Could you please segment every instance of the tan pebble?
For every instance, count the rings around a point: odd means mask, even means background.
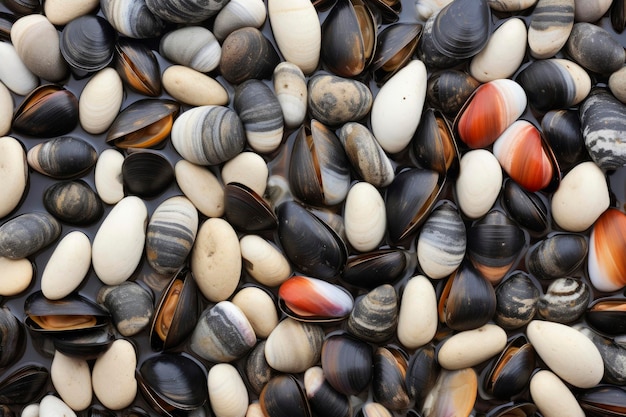
[[[248,405],[248,395],[246,386],[237,369],[233,365],[225,363],[215,364],[209,371],[207,384],[208,386],[209,399],[213,411],[217,417],[244,417],[246,413]]]
[[[100,402],[106,407],[115,410],[119,410],[128,406],[134,401],[137,391],[137,382],[135,378],[135,371],[137,364],[136,353],[132,344],[128,341],[124,339],[118,339],[111,345],[107,351],[95,361],[92,373],[92,383],[94,393]]]
[[[0,82],[0,136],[6,135],[10,131],[11,127],[13,111],[13,99],[9,90],[4,84]]]
[[[365,182],[358,182],[351,187],[347,195],[344,208],[344,222],[346,235],[347,239],[354,249],[358,251],[365,252],[373,250],[377,248],[385,235],[386,229],[386,220],[385,203],[378,189],[369,183]]]
[[[265,417],[265,415],[263,412],[259,402],[253,402],[248,405],[248,409],[247,409],[245,417]]]
[[[88,81],[80,95],[79,102],[79,116],[80,124],[86,132],[93,134],[99,134],[105,132],[111,125],[119,113],[124,97],[124,89],[122,81],[116,70],[110,67],[100,71]]]
[[[232,303],[238,306],[244,313],[250,322],[258,338],[267,338],[278,323],[278,314],[273,300],[269,293],[258,287],[245,287],[238,291],[232,299]]]
[[[310,367],[315,365],[319,360],[324,337],[324,330],[318,325],[304,322],[300,322],[290,318],[286,318],[278,324],[269,336],[265,345],[265,357],[268,364],[274,369],[280,372],[297,373],[306,371]]]
[[[173,98],[184,103],[196,106],[209,105],[227,105],[229,101],[228,91],[217,81],[206,75],[193,69],[180,65],[172,65],[165,70],[162,76],[162,82],[165,89]]]
[[[57,300],[63,298],[68,295],[78,287],[87,274],[91,265],[91,243],[89,239],[83,232],[77,231],[72,231],[65,236],[58,244],[47,263],[42,274],[41,281],[41,289],[45,297],[51,300]]]
[[[76,417],[76,413],[61,399],[51,394],[49,394],[42,398],[39,404],[39,416],[44,417],[48,416],[53,417]]]
[[[246,271],[258,282],[269,287],[275,287],[281,284],[291,276],[292,272],[291,266],[282,252],[271,243],[257,235],[246,235],[240,239],[240,249]]]
[[[579,405],[571,391],[567,387],[555,374],[547,370],[542,370],[533,375],[530,381],[530,393],[533,401],[544,417],[584,417],[585,414]]]
[[[405,347],[409,349],[413,349],[422,346],[431,341],[435,334],[438,322],[437,305],[437,299],[435,291],[431,283],[425,276],[420,275],[410,279],[403,291],[400,307],[397,332],[400,343]]]
[[[440,365],[444,368],[450,370],[456,370],[475,366],[499,353],[505,348],[507,340],[507,336],[505,331],[497,325],[487,324],[476,329],[459,332],[444,341],[439,350],[437,358]]]
[[[460,208],[465,215],[473,219],[481,217],[488,212],[493,205],[499,194],[502,186],[502,169],[497,159],[490,151],[483,149],[476,149],[468,152],[460,159],[460,172],[456,184],[457,201]]]
[[[205,167],[194,164],[185,160],[179,160],[175,166],[175,175],[177,183],[181,190],[185,195],[201,213],[208,217],[219,217],[223,215],[224,211],[224,191],[222,186],[216,177],[210,170]]]
[[[83,0],[79,1],[75,0],[46,0],[44,3],[44,13],[50,22],[55,25],[61,26],[66,24],[76,18],[87,14],[96,9],[99,4],[99,0]]]
[[[224,184],[235,182],[243,184],[255,191],[261,198],[265,192],[269,175],[269,170],[265,161],[261,156],[254,152],[243,152],[224,164],[221,174]]]
[[[0,296],[12,296],[20,294],[28,288],[32,280],[33,274],[33,266],[28,259],[16,259],[16,260],[3,257],[0,257],[0,270],[3,272],[0,275]]]
[[[50,370],[51,379],[55,389],[65,403],[75,411],[80,411],[85,409],[91,404],[92,396],[91,373],[87,361],[79,358],[68,356],[56,350],[54,356]]]
[[[609,78],[608,85],[610,90],[617,99],[622,103],[626,103],[626,65],[620,69],[614,72]]]

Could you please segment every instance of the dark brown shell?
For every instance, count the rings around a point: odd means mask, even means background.
[[[448,122],[440,112],[429,108],[422,114],[418,128],[411,142],[411,147],[412,155],[420,167],[433,170],[442,175],[450,175],[454,176],[458,173],[460,156],[453,132]]]
[[[282,374],[274,377],[264,387],[259,397],[261,407],[265,416],[288,417],[311,417],[312,415],[304,389],[294,375],[286,374]]]
[[[159,96],[162,90],[161,81],[161,73],[158,61],[152,50],[148,48],[145,44],[126,38],[120,38],[115,47],[115,68],[125,84],[134,90],[142,94],[153,97]]]
[[[483,382],[483,387],[487,394],[502,399],[508,399],[520,393],[527,385],[535,366],[535,353],[532,345],[528,342],[524,336],[519,336],[510,341],[498,358],[491,363],[488,367],[488,371]]]
[[[407,251],[400,249],[383,249],[353,256],[349,258],[341,276],[342,280],[350,285],[362,288],[371,289],[384,284],[392,284],[400,280],[414,265],[412,262],[414,257],[410,257]]]
[[[12,127],[17,131],[27,135],[39,137],[50,137],[59,136],[67,133],[74,129],[78,123],[78,101],[75,95],[71,92],[59,86],[51,84],[36,87],[22,102],[15,112],[13,119]]]
[[[253,190],[245,185],[240,183],[233,182],[227,184],[224,188],[224,211],[226,219],[237,229],[246,233],[253,233],[277,228],[278,221],[275,214],[267,202]]]
[[[372,377],[373,354],[371,346],[365,342],[346,334],[337,334],[329,336],[323,343],[321,355],[321,363],[327,381],[338,391],[347,395],[356,395],[362,392],[368,385]]]
[[[385,82],[395,74],[400,68],[404,67],[413,56],[420,40],[423,25],[419,24],[399,23],[387,27],[381,31],[378,37],[378,43],[375,55],[370,65],[371,70],[373,71],[375,80],[379,85]]]
[[[234,31],[227,36],[222,45],[222,53],[219,66],[219,69],[225,80],[233,84],[238,84],[250,78],[259,79],[270,78],[276,65],[280,62],[279,56],[271,42],[258,29],[251,27],[246,27]]]
[[[144,198],[149,198],[157,196],[167,189],[174,182],[174,169],[167,159],[159,153],[146,150],[141,150],[130,154],[125,158],[122,167],[122,178],[126,195],[137,195]]]

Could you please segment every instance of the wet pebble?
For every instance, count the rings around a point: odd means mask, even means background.
[[[565,415],[573,417],[584,417],[585,415],[573,394],[558,376],[547,370],[542,370],[533,375],[530,381],[530,393],[533,401],[537,406],[542,415],[546,417],[559,417]]]
[[[359,81],[328,74],[318,74],[309,79],[307,92],[308,104],[311,117],[318,120],[324,124],[332,126],[341,125],[347,122],[359,120],[366,116],[372,107],[373,99],[372,93],[366,85]]]
[[[276,66],[273,73],[273,80],[274,90],[281,107],[286,127],[291,128],[295,128],[302,124],[306,115],[308,98],[307,93],[307,83],[304,75],[298,66],[285,60]],[[252,0],[253,3],[259,0]]]
[[[122,166],[124,161],[124,157],[119,151],[112,149],[106,149],[100,155],[96,163],[95,172],[95,187],[98,194],[104,203],[109,204],[117,204],[124,196],[124,189],[122,179]]]
[[[56,182],[45,190],[43,198],[43,204],[47,211],[63,222],[74,225],[82,226],[94,223],[102,217],[104,210],[102,202],[98,195],[91,188],[87,183],[82,180],[71,180],[73,181]]]
[[[539,0],[531,16],[530,24],[528,32],[528,41],[531,55],[537,59],[542,59],[549,58],[555,55],[566,43],[574,24],[575,4],[575,0]]]
[[[82,231],[72,231],[62,238],[56,247],[44,269],[41,278],[41,289],[45,297],[51,300],[56,300],[61,299],[77,289],[87,274],[91,265],[91,243],[88,237]]]
[[[99,289],[97,296],[96,301],[103,306],[110,312],[114,324],[121,335],[128,337],[136,335],[148,326],[152,318],[154,311],[152,293],[134,281],[128,281],[115,286],[104,286]]]
[[[619,43],[608,31],[594,24],[583,22],[574,25],[566,46],[569,55],[580,65],[590,71],[602,74],[610,74],[622,67],[626,56],[624,49]]]

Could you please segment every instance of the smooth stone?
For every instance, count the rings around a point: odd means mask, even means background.
[[[267,13],[264,0],[231,0],[218,12],[213,25],[213,32],[215,36],[219,41],[223,41],[230,33],[240,28],[249,27],[261,28],[267,17]]]
[[[191,253],[191,270],[201,292],[209,301],[216,302],[228,299],[234,292],[239,282],[242,268],[242,261],[239,240],[235,231],[229,223],[220,218],[210,218],[202,224],[197,234],[196,241]]]
[[[42,398],[39,404],[39,411],[38,416],[45,417],[76,417],[76,413],[62,400],[52,394],[48,394]]]
[[[575,4],[574,0],[539,0],[530,19],[530,25],[528,31],[528,42],[530,50],[530,54],[537,59],[542,59],[549,58],[555,55],[566,43],[574,24]]]
[[[464,331],[462,331],[453,335],[442,343],[438,351],[437,360],[442,367],[449,370],[458,370],[475,366],[496,355],[505,348],[507,341],[507,336],[505,331],[501,327],[491,324],[486,324],[476,329]]]
[[[106,149],[100,154],[96,163],[95,172],[95,187],[98,194],[104,203],[109,204],[117,204],[124,196],[124,190],[122,178],[122,165],[124,161],[124,156],[118,151],[114,149]]]
[[[470,74],[476,79],[481,82],[488,82],[497,79],[508,78],[512,76],[520,66],[525,56],[527,41],[527,31],[524,21],[518,18],[511,18],[497,28],[493,33],[484,49],[472,58],[469,69]]]
[[[306,116],[308,97],[306,79],[301,69],[296,65],[290,62],[284,61],[275,67],[273,74],[273,80],[274,90],[282,110],[285,126],[289,128],[296,128],[302,124]],[[238,0],[232,0],[229,4],[233,2]],[[257,0],[246,0],[256,2]]]
[[[92,398],[91,371],[86,360],[80,358],[68,356],[58,351],[55,351],[50,370],[50,374],[52,382],[56,391],[67,405],[75,411],[81,411],[87,408],[91,404]]]
[[[101,70],[88,81],[81,93],[79,99],[79,120],[82,127],[87,133],[98,134],[105,132],[111,125],[119,113],[124,97],[124,89],[122,80],[116,70],[110,67]]]
[[[135,349],[132,343],[124,339],[117,339],[111,345],[108,350],[96,359],[92,372],[92,380],[93,392],[101,403],[106,407],[113,410],[119,410],[129,406],[134,401],[137,391],[137,382],[135,378],[135,372],[137,365],[137,361]]]
[[[602,213],[609,207],[610,201],[608,187],[604,174],[594,162],[588,161],[579,164],[569,171],[561,181],[558,188],[552,197],[551,208],[553,220],[562,229],[573,232],[581,232],[589,228]]]
[[[481,217],[490,210],[498,196],[502,185],[502,169],[499,162],[493,154],[487,150],[483,149],[477,149],[468,152],[460,159],[460,172],[455,185],[457,197],[457,202],[462,212],[468,217],[474,219]]]
[[[580,65],[590,71],[603,74],[609,74],[621,68],[626,57],[626,53],[622,45],[606,30],[594,24],[585,22],[575,23],[566,45],[568,54]]]
[[[180,65],[172,65],[165,70],[162,75],[162,84],[168,94],[178,101],[194,106],[211,105],[227,105],[229,101],[228,91],[216,80],[202,73],[190,68]]]
[[[388,80],[379,91],[374,100],[371,111],[371,120],[372,132],[383,149],[387,152],[392,154],[400,152],[409,144],[419,124],[426,96],[427,76],[426,68],[423,62],[418,60],[412,60]]]
[[[621,68],[610,75],[608,82],[608,86],[612,94],[621,102],[626,104],[626,66],[622,66]]]
[[[591,340],[579,331],[567,325],[552,322],[533,320],[527,326],[526,334],[538,354],[548,367],[557,375],[565,381],[578,388],[590,388],[598,384],[603,377],[604,367],[602,356]]]
[[[424,345],[431,341],[435,335],[438,323],[437,298],[434,288],[430,281],[424,275],[419,275],[410,279],[406,285],[402,293],[398,321],[397,333],[398,339],[403,346],[409,349],[414,349]]]
[[[0,68],[0,81],[9,89],[17,95],[25,96],[39,85],[39,78],[28,69],[19,56],[13,45],[8,42],[0,42],[0,60],[3,64]]]
[[[9,90],[1,81],[0,83],[0,137],[8,134],[11,129],[13,108],[13,99]]]
[[[110,312],[113,322],[118,332],[123,336],[128,337],[136,335],[146,328],[150,324],[154,311],[154,301],[152,293],[141,285],[134,281],[127,281],[115,286],[104,286],[98,291],[96,301]]]
[[[209,371],[207,383],[208,387],[209,400],[211,404],[211,408],[216,417],[245,417],[249,401],[247,388],[238,370],[232,365],[225,363],[215,364]]]
[[[246,412],[245,417],[265,417],[265,415],[259,402],[253,402],[248,405],[248,408]]]
[[[266,339],[278,323],[278,314],[276,309],[275,302],[268,292],[260,288],[251,286],[249,287],[244,287],[235,294],[231,301],[242,310],[250,322],[258,338]]]
[[[221,173],[222,181],[226,184],[237,182],[245,185],[254,191],[260,196],[264,196],[269,176],[269,170],[264,158],[254,152],[243,152],[224,164]]]
[[[207,73],[216,69],[219,64],[221,53],[221,46],[212,32],[206,28],[201,26],[187,26],[171,31],[162,37],[159,47],[159,51],[162,56],[167,59],[186,68],[194,70],[199,73]]]
[[[3,184],[0,190],[0,218],[6,216],[16,208],[21,200],[26,188],[28,180],[28,167],[26,157],[26,153],[20,142],[14,138],[6,136],[0,138],[0,178]]]
[[[268,364],[274,369],[280,372],[291,373],[300,373],[315,365],[319,361],[324,337],[324,331],[321,326],[312,323],[300,322],[290,318],[286,318],[279,323],[272,332],[267,339],[265,347],[265,356]]]
[[[604,371],[603,382],[622,386],[626,385],[626,348],[620,345],[612,339],[603,336],[582,324],[575,324],[573,327],[590,339],[598,349],[603,359],[604,365]]]
[[[372,185],[366,182],[358,182],[351,187],[346,198],[344,208],[344,221],[346,237],[351,246],[356,250],[361,252],[365,252],[373,250],[377,248],[381,242],[386,232],[386,213],[384,201],[379,191]]]
[[[25,213],[9,220],[0,226],[0,257],[7,257],[11,259],[18,259],[25,258],[36,253],[49,245],[58,238],[61,232],[61,225],[54,217],[47,213],[37,212]]]
[[[530,393],[533,401],[544,417],[560,417],[564,416],[573,417],[584,417],[585,414],[578,403],[575,397],[565,384],[553,373],[547,370],[541,370],[533,375],[530,381]]]
[[[34,273],[34,269],[32,264],[29,260],[24,258],[20,259],[11,259],[4,257],[0,257],[0,269],[2,273],[0,276],[0,296],[6,296],[8,297],[18,295],[27,289],[32,281]]]
[[[39,403],[34,403],[28,405],[23,408],[21,413],[21,417],[39,417],[39,412],[40,412],[39,408]],[[64,417],[68,417],[70,416],[66,416]]]
[[[585,0],[575,0],[575,21],[580,22],[589,22],[591,23],[596,22],[604,16],[611,6],[613,2],[612,0],[597,0],[593,1]]]
[[[179,160],[175,166],[175,175],[177,183],[181,190],[185,195],[201,213],[208,217],[221,217],[224,212],[224,191],[222,186],[215,175],[210,170],[205,167],[194,164],[185,160]]]
[[[68,136],[62,136],[39,143],[31,148],[27,153],[27,162],[31,168],[44,175],[57,179],[66,179],[85,175],[94,166],[97,161],[98,155],[96,150],[91,144],[84,140],[79,138]]]
[[[373,96],[367,85],[357,80],[345,78],[329,74],[318,74],[309,79],[307,91],[308,107],[312,118],[317,120],[326,125],[333,126],[341,125],[347,122],[353,121],[357,121],[365,117],[372,107],[373,103]]]
[[[529,8],[535,5],[538,0],[488,0],[489,6],[494,10],[504,12],[508,12],[521,11]]]
[[[78,17],[88,14],[97,8],[99,4],[99,0],[85,0],[81,1],[69,0],[46,0],[43,5],[44,9],[44,13],[51,23],[58,26],[62,26],[68,23]]]
[[[144,249],[146,227],[148,216],[146,205],[139,197],[131,196],[123,199],[114,206],[100,226],[94,238],[92,246],[92,262],[95,273],[102,282],[107,285],[117,285],[127,280],[138,266]],[[125,233],[120,233],[121,229]]]
[[[292,268],[284,254],[275,246],[271,243],[258,235],[245,235],[240,240],[240,250],[246,272],[253,278],[260,283],[269,287],[274,287],[278,286],[288,279],[292,273]]]
[[[69,224],[82,226],[92,224],[99,220],[105,211],[101,200],[96,193],[89,185],[82,180],[71,180],[73,181],[56,182],[45,190],[43,198],[43,202],[45,209],[59,220]]]
[[[88,272],[91,265],[91,243],[88,237],[82,231],[72,231],[60,240],[48,261],[43,271],[41,278],[41,291],[45,297],[51,300],[58,300],[63,298],[78,288]]]

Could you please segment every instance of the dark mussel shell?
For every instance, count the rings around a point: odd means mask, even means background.
[[[453,175],[458,172],[460,156],[452,130],[448,122],[440,112],[429,108],[422,114],[418,128],[411,142],[411,146],[412,156],[420,167],[427,169],[433,170],[442,175],[446,175],[450,172]]]
[[[361,74],[373,59],[377,42],[377,27],[375,19],[367,3],[361,0],[338,0],[322,25],[322,36],[321,57],[327,68],[335,74],[344,77],[353,77]]]
[[[399,20],[399,16],[402,10],[402,2],[399,0],[366,0],[371,7],[378,20],[382,20],[383,23],[394,23]],[[380,19],[378,17],[380,14]]]
[[[467,73],[459,70],[442,70],[432,74],[428,79],[427,88],[427,100],[434,108],[438,109],[448,116],[453,117],[459,112],[472,94],[481,83]]]
[[[64,28],[60,37],[60,50],[63,57],[70,66],[77,77],[84,77],[90,73],[102,69],[108,65],[113,58],[115,48],[116,32],[107,20],[99,16],[85,15],[72,20]]]
[[[363,340],[375,343],[378,343],[390,339],[396,332],[399,314],[398,309],[399,300],[395,288],[388,284],[383,284],[375,288],[357,299],[348,319],[346,328],[350,333]]]
[[[223,0],[195,0],[187,1],[165,0],[146,0],[147,7],[157,16],[168,22],[183,24],[199,23],[218,13],[219,11],[227,2]]]
[[[414,54],[420,39],[423,25],[419,24],[399,23],[389,26],[381,31],[378,37],[378,42],[375,55],[370,65],[377,83],[381,84],[385,82],[390,78],[410,60]]]
[[[259,397],[261,407],[265,416],[278,417],[311,417],[312,413],[307,398],[305,391],[298,380],[293,375],[287,374],[282,374],[274,377],[264,387]]]
[[[587,390],[578,397],[579,404],[587,416],[592,417],[621,417],[626,416],[626,390],[620,387],[614,386],[606,386],[602,385]]]
[[[526,259],[526,266],[529,272],[539,279],[554,279],[567,276],[571,276],[583,263],[586,257],[588,250],[588,244],[586,238],[577,234],[556,234],[541,241],[529,249]]]
[[[520,225],[528,230],[532,233],[539,234],[544,234],[549,225],[548,209],[539,195],[530,192],[524,189],[511,179],[507,179],[503,185],[502,200],[503,206],[506,210],[509,216]]]
[[[101,218],[104,212],[104,207],[102,201],[98,195],[87,183],[82,180],[76,180],[72,181],[58,182],[45,189],[43,199],[43,203],[46,210],[59,220],[63,222],[75,225],[84,225],[93,224]]]
[[[55,336],[53,339],[54,348],[64,354],[69,356],[81,358],[87,360],[95,359],[101,354],[105,352],[117,338],[111,325],[94,329],[88,332],[76,333],[63,333]]]
[[[0,369],[6,368],[22,356],[26,345],[26,341],[24,329],[19,321],[11,312],[8,307],[0,307]]]
[[[19,368],[3,379],[0,383],[0,403],[5,404],[27,404],[33,401],[42,395],[43,391],[47,384],[49,379],[49,370],[42,366],[37,364],[31,364]]]
[[[200,303],[196,283],[189,271],[184,270],[175,275],[167,286],[162,292],[154,313],[150,331],[150,342],[153,350],[169,350],[181,344],[192,332],[195,327],[200,311]]]
[[[25,300],[24,311],[26,315],[25,324],[30,330],[38,333],[55,335],[67,332],[78,332],[87,331],[106,326],[110,321],[110,314],[101,307],[86,298],[74,293],[60,300],[49,300],[44,297],[41,290],[33,293]]]
[[[626,0],[613,0],[612,5],[610,11],[610,16],[611,24],[614,30],[619,33],[623,32],[623,31],[626,26]]]
[[[224,213],[226,218],[236,229],[246,233],[253,233],[262,231],[276,229],[278,222],[276,216],[272,209],[266,201],[253,190],[244,184],[233,182],[225,185],[224,190]]]
[[[40,13],[42,10],[42,0],[4,0],[2,3],[10,10],[16,14],[21,16]]]
[[[207,377],[204,369],[195,361],[181,354],[167,353],[162,353],[144,360],[137,373],[138,386],[148,403],[158,412],[168,416],[180,415],[182,411],[191,411],[200,407],[206,402],[208,394]]]
[[[373,379],[372,383],[374,400],[381,404],[390,410],[402,410],[408,408],[411,401],[405,383],[405,376],[407,372],[408,360],[408,355],[400,348],[391,346],[387,347],[378,347],[375,351],[373,357]]]
[[[410,398],[415,401],[415,408],[421,409],[424,400],[435,384],[440,367],[435,359],[435,349],[432,342],[419,348],[411,355],[406,372],[406,387]]]
[[[310,128],[303,126],[298,132],[294,143],[289,165],[289,183],[294,196],[306,203],[318,206],[325,205],[334,205],[342,202],[347,195],[350,185],[349,163],[340,141],[332,131],[314,118],[310,123]]]
[[[297,270],[305,274],[323,279],[335,278],[342,271],[347,261],[347,249],[345,243],[333,229],[313,214],[297,203],[292,201],[283,202],[277,209],[278,223],[278,238],[286,256],[295,266]]]
[[[0,40],[5,41],[10,41],[10,34],[13,23],[17,20],[17,17],[13,15],[8,13],[0,12]]]
[[[219,66],[219,70],[225,80],[235,85],[252,78],[257,79],[262,79],[271,77],[274,69],[280,61],[279,56],[271,42],[266,38],[260,30],[252,27],[245,27],[234,31],[228,35],[222,44],[222,53]]]
[[[523,230],[519,227],[501,211],[493,210],[477,221],[468,229],[467,240],[467,253],[470,260],[476,269],[488,280],[496,283],[500,281],[512,266],[526,243]]]
[[[586,317],[587,323],[599,331],[612,335],[626,334],[626,301],[623,299],[603,298],[595,301],[587,308]]]
[[[48,137],[59,136],[67,133],[74,129],[78,123],[78,101],[75,95],[71,92],[57,85],[47,84],[38,87],[28,94],[14,113],[12,128],[21,133],[32,136],[41,137]]]
[[[278,291],[278,303],[280,310],[288,316],[297,320],[311,322],[330,322],[344,320],[350,313],[354,305],[353,297],[347,290],[342,287],[320,279],[301,276],[293,276],[281,284]]]
[[[152,50],[148,48],[145,44],[125,38],[120,38],[116,44],[115,49],[115,67],[118,73],[125,84],[134,90],[142,94],[153,97],[159,96],[162,90],[161,81],[161,73],[158,61]]]
[[[326,378],[330,385],[338,391],[346,395],[356,395],[362,392],[368,385],[372,377],[373,356],[372,347],[367,343],[347,334],[337,334],[329,336],[324,342],[321,354],[321,364]]]
[[[553,153],[558,163],[561,170],[565,171],[579,163],[589,158],[584,144],[584,140],[582,135],[580,118],[577,111],[573,110],[553,110],[546,113],[543,117],[541,123],[541,128],[543,136]]]
[[[516,271],[507,277],[498,286],[495,291],[496,297],[496,311],[494,317],[494,321],[503,328],[508,330],[518,328],[527,324],[534,318],[537,308],[537,303],[540,295],[540,291],[537,285],[530,279],[526,273],[520,271]]]
[[[387,189],[385,199],[389,238],[392,243],[398,243],[413,234],[426,219],[433,207],[445,183],[445,177],[433,170],[416,168],[412,168],[401,172],[397,175]]]
[[[404,277],[414,264],[413,259],[406,250],[399,249],[383,249],[375,251],[361,254],[350,257],[341,275],[341,279],[348,284],[353,286],[370,290],[380,285],[387,284],[392,284]]]
[[[535,417],[537,412],[537,407],[532,403],[526,402],[521,403],[509,403],[498,406],[495,407],[486,414],[486,417]]]
[[[113,122],[107,134],[106,142],[114,145],[119,148],[139,148],[156,147],[164,141],[169,135],[173,125],[174,120],[180,111],[180,106],[176,101],[164,99],[143,99],[133,103],[120,112],[120,113]]]
[[[522,392],[528,383],[535,366],[535,353],[532,345],[528,342],[524,336],[519,336],[510,341],[498,358],[491,363],[487,368],[488,369],[483,382],[483,388],[487,394],[502,399],[508,399]]]
[[[433,42],[438,51],[447,56],[462,59],[470,58],[478,53],[487,44],[491,30],[491,15],[487,0],[456,0],[445,7],[436,15],[433,27]]]
[[[493,317],[496,307],[496,298],[494,289],[490,282],[483,278],[471,264],[462,264],[453,275],[449,277],[444,288],[439,300],[438,311],[440,321],[444,323],[451,329],[461,331],[475,329],[485,324]]]
[[[132,153],[125,157],[122,167],[122,179],[126,195],[135,195],[145,198],[149,198],[157,196],[167,189],[174,182],[174,169],[168,160],[159,153],[146,150],[140,150]]]
[[[91,144],[82,139],[69,136],[62,136],[37,144],[28,151],[27,156],[27,160],[30,167],[42,174],[57,179],[66,179],[85,175],[96,163],[98,156],[97,152]]]
[[[304,375],[304,387],[312,410],[317,416],[334,417],[352,417],[352,406],[348,397],[344,394],[337,392],[325,379],[322,368],[317,365],[308,369]]]

